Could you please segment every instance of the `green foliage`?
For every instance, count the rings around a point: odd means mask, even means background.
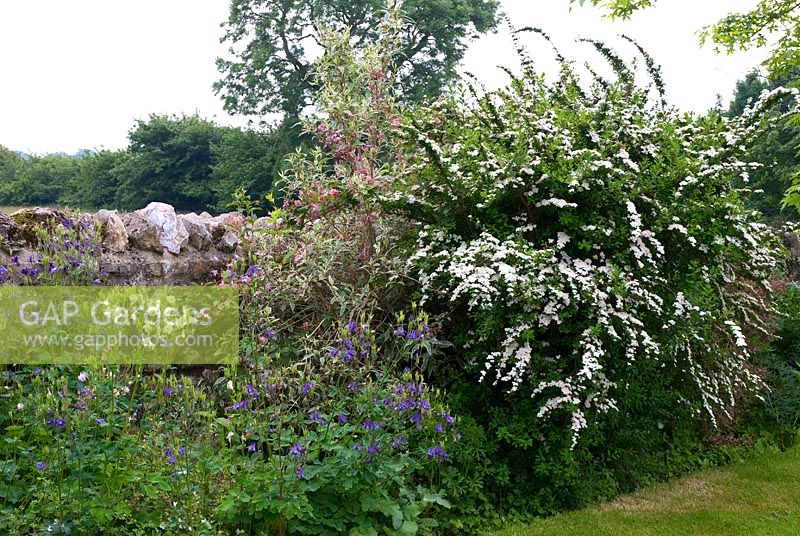
[[[756,47],[763,47],[773,43],[777,34],[778,38],[770,55],[764,63],[771,76],[776,78],[788,76],[800,67],[800,55],[797,50],[800,43],[800,27],[798,23],[800,12],[800,6],[795,0],[759,0],[754,9],[746,12],[729,14],[715,24],[705,28],[701,34],[701,41],[710,40],[717,45],[717,49],[730,53],[740,50],[745,50]]]
[[[763,394],[765,404],[753,407],[748,416],[748,424],[750,428],[755,429],[783,449],[797,444],[800,427],[800,321],[800,291],[795,283],[780,284],[784,289],[777,295],[776,308],[779,312],[774,321],[775,339],[757,355],[756,363],[762,370],[767,386]]]
[[[5,185],[13,181],[17,169],[21,167],[23,160],[20,155],[15,152],[10,150],[0,144],[0,192],[2,191]]]
[[[765,227],[754,222],[734,181],[753,166],[739,160],[742,144],[778,118],[761,112],[788,93],[780,90],[729,122],[716,111],[702,117],[680,115],[632,84],[635,73],[604,44],[592,41],[620,79],[582,84],[561,55],[561,80],[550,85],[526,63],[509,87],[483,96],[469,88],[403,113],[398,105],[408,93],[394,88],[410,26],[392,9],[378,22],[367,8],[344,13],[337,4],[234,2],[231,29],[240,41],[250,29],[234,29],[244,15],[267,25],[260,30],[286,32],[301,8],[342,17],[364,17],[359,26],[315,28],[323,53],[301,78],[312,81],[319,115],[304,122],[316,145],[300,147],[283,166],[276,157],[298,137],[289,122],[267,134],[220,127],[196,117],[153,116],[134,127],[128,153],[97,153],[83,159],[32,158],[31,164],[64,177],[64,188],[39,191],[46,182],[8,154],[5,174],[32,196],[116,201],[134,208],[152,199],[171,201],[180,211],[218,207],[229,198],[244,216],[243,254],[224,271],[220,284],[237,286],[241,297],[241,358],[238,368],[202,371],[39,369],[13,367],[0,377],[0,529],[6,533],[254,534],[396,534],[474,532],[506,518],[549,514],[619,494],[700,467],[731,462],[741,451],[727,447],[708,449],[709,438],[735,443],[741,405],[763,384],[751,364],[750,346],[768,336],[772,311],[765,300],[776,257]],[[796,325],[784,319],[767,380],[773,385],[765,412],[783,432],[797,425]],[[42,271],[76,256],[91,230],[62,221],[53,236],[42,230],[41,246],[66,243],[66,249],[32,261],[42,282],[71,282]],[[281,171],[283,200],[266,195],[268,213],[255,224],[263,205],[245,192],[265,195],[275,172]],[[274,94],[230,105],[285,105],[288,97]],[[473,11],[478,4],[433,3],[419,8]],[[645,64],[662,99],[663,86],[655,64],[645,54]],[[792,319],[800,300],[787,292],[783,309]],[[752,79],[733,105],[737,112],[757,85]],[[95,178],[80,189],[74,178],[83,173]],[[88,284],[90,270],[69,274]]]
[[[139,120],[129,134],[131,159],[127,171],[128,176],[117,196],[124,205],[131,207],[161,199],[184,197],[185,201],[176,204],[176,208],[183,208],[190,203],[199,207],[210,204],[212,200],[207,181],[211,163],[211,145],[221,139],[221,132],[212,123],[195,116],[174,117],[151,115],[148,120]]]
[[[177,118],[152,115],[147,121],[139,120],[129,135],[130,141],[129,151],[131,158],[126,162],[122,172],[123,179],[115,196],[117,205],[125,209],[139,208],[152,201],[169,201],[178,210],[204,211],[218,204],[210,181],[211,169],[213,164],[211,147],[221,141],[223,129],[194,115]]]
[[[656,0],[591,0],[592,5],[601,5],[604,9],[608,10],[611,16],[615,18],[627,19],[634,13],[640,9],[652,6]],[[570,0],[570,3],[578,3],[585,6],[588,0]]]
[[[295,126],[285,121],[271,131],[264,133],[248,130],[230,128],[224,130],[219,141],[211,145],[213,163],[209,179],[217,201],[214,208],[218,211],[224,211],[233,199],[235,191],[239,188],[243,188],[255,198],[262,198],[269,194],[285,167],[285,157],[293,152],[297,146],[303,142],[302,135]]]
[[[379,192],[388,187],[396,157],[389,132],[391,123],[396,120],[391,82],[390,62],[398,42],[395,38],[400,27],[397,15],[393,14],[380,24],[384,38],[360,51],[353,50],[347,35],[323,30],[321,34],[327,52],[317,63],[314,75],[320,87],[317,94],[319,109],[324,118],[318,124],[311,118],[306,125],[306,131],[317,136],[318,146],[295,152],[289,159],[281,185],[287,194],[282,206],[271,209],[260,229],[252,229],[256,214],[250,214],[244,237],[249,255],[225,275],[227,282],[238,283],[242,277],[259,279],[265,287],[256,292],[255,326],[274,321],[281,330],[302,333],[307,330],[320,340],[329,339],[342,316],[355,321],[368,316],[381,324],[389,324],[409,305],[405,262],[400,254],[398,236],[406,231],[398,219],[385,218],[377,201]]]
[[[746,141],[748,161],[759,162],[761,166],[748,172],[737,181],[737,185],[754,191],[745,201],[748,207],[759,211],[768,222],[775,224],[795,216],[796,212],[792,209],[782,210],[784,198],[796,175],[800,161],[797,154],[800,143],[800,131],[792,119],[786,116],[788,109],[785,102],[766,113],[773,125],[761,135]],[[796,77],[765,80],[755,72],[751,72],[745,79],[738,82],[734,96],[726,115],[731,118],[740,117],[746,110],[754,106],[763,92],[794,85]],[[795,206],[799,198],[790,191],[784,203]]]
[[[141,369],[122,370],[58,367],[2,371],[0,402],[0,531],[8,534],[46,532],[50,526],[59,532],[149,534],[237,534],[297,532],[319,534],[359,533],[416,534],[436,525],[430,515],[451,505],[438,491],[441,468],[447,464],[447,452],[457,449],[455,421],[442,405],[442,397],[410,373],[396,376],[368,367],[361,357],[347,363],[329,357],[320,361],[307,355],[286,368],[274,362],[257,372],[228,370],[216,380],[144,373]],[[355,333],[359,346],[372,343],[372,355],[383,354],[369,328],[360,326]],[[283,335],[278,333],[269,343],[275,348]]]
[[[122,181],[130,159],[130,154],[126,151],[111,151],[104,150],[86,155],[78,159],[78,173],[70,182],[70,186],[63,191],[56,202],[61,205],[86,208],[112,208],[117,206],[116,195]]]
[[[77,159],[58,155],[48,155],[39,157],[34,156],[20,162],[12,176],[6,181],[0,182],[0,203],[12,205],[48,205],[57,204],[63,193],[67,191],[79,175],[79,164]]]
[[[354,46],[361,49],[379,38],[378,28],[387,4],[382,0],[232,0],[224,41],[231,46],[232,59],[221,58],[216,61],[224,78],[214,86],[222,96],[227,110],[243,113],[285,112],[290,117],[296,117],[309,102],[316,85],[311,74],[315,66],[311,47],[325,47],[318,35],[319,27],[326,27],[338,33],[348,33]],[[399,36],[402,41],[393,59],[393,69],[401,75],[404,96],[411,101],[435,97],[444,86],[456,77],[455,68],[464,55],[467,43],[475,35],[492,30],[496,25],[498,4],[497,0],[468,0],[457,2],[446,0],[407,0],[401,3],[405,16],[403,32]]]
[[[409,260],[421,282],[421,301],[429,312],[441,314],[445,337],[453,342],[457,354],[437,363],[455,409],[476,419],[495,455],[484,493],[502,507],[543,514],[577,506],[691,468],[703,450],[703,438],[713,430],[727,431],[736,425],[738,405],[751,399],[760,380],[751,370],[747,342],[766,336],[769,311],[764,281],[777,266],[769,235],[742,204],[743,193],[731,181],[754,166],[741,161],[743,142],[758,135],[770,121],[762,112],[790,91],[778,91],[737,120],[728,123],[716,112],[697,118],[657,104],[648,91],[631,86],[631,68],[618,62],[611,51],[603,47],[620,80],[595,82],[586,89],[562,59],[562,78],[553,85],[527,67],[508,87],[485,95],[455,93],[409,114],[403,126],[410,156],[396,192],[386,195],[387,204],[421,224],[415,252]]]
[[[717,51],[723,51],[729,54],[742,50],[772,46],[772,50],[769,57],[764,63],[772,78],[786,77],[800,68],[800,6],[795,0],[759,0],[754,8],[746,12],[729,14],[717,22],[702,29],[700,33],[701,45],[711,40],[715,45]],[[627,19],[638,10],[654,5],[657,0],[591,0],[592,4],[606,9],[612,18]],[[584,4],[589,0],[570,0],[571,4],[575,3]]]
[[[244,187],[255,196],[262,197],[272,190],[274,180],[282,170],[284,157],[302,141],[295,127],[285,123],[268,132],[220,126],[196,116],[176,117],[152,115],[148,120],[140,120],[129,134],[130,148],[120,151],[85,152],[77,156],[59,155],[34,156],[24,159],[9,151],[0,151],[0,203],[8,205],[50,205],[131,210],[141,208],[151,201],[167,202],[182,211],[225,211],[237,188]]]

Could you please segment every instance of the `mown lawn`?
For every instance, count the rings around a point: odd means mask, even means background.
[[[800,447],[784,452],[772,452],[759,455],[745,462],[731,466],[704,471],[591,508],[563,514],[538,521],[530,525],[514,526],[497,534],[506,536],[563,535],[596,535],[600,536],[655,535],[673,536],[696,535],[800,535]]]

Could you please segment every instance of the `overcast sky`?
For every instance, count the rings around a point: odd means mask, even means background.
[[[146,118],[150,113],[198,114],[228,124],[244,124],[244,119],[228,117],[210,86],[219,77],[213,60],[224,51],[219,24],[227,17],[228,0],[1,0],[0,5],[0,144],[18,150],[37,153],[103,148],[116,149],[126,146],[126,134],[137,118]],[[670,103],[686,110],[701,112],[714,105],[718,93],[726,104],[737,81],[765,58],[763,50],[718,57],[709,46],[700,50],[696,30],[728,13],[753,7],[757,0],[659,0],[657,7],[642,11],[625,23],[606,20],[596,8],[574,6],[570,12],[568,0],[501,0],[515,27],[538,26],[550,34],[566,56],[574,60],[599,59],[588,46],[575,44],[575,37],[592,37],[611,43],[625,57],[634,58],[631,47],[616,36],[622,32],[638,40],[662,66]],[[507,30],[502,26],[497,34],[485,36],[471,45],[463,66],[491,88],[504,84],[505,76],[495,65],[515,65]],[[542,43],[531,37],[530,46],[538,66],[547,71],[552,69],[552,57]]]

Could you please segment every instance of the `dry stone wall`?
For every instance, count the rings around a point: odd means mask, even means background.
[[[100,229],[100,269],[108,283],[119,285],[175,285],[208,282],[233,259],[240,249],[240,232],[244,217],[237,213],[229,213],[216,216],[206,213],[177,214],[171,205],[154,202],[139,210],[128,213],[104,210],[79,216],[80,221],[89,221]],[[36,254],[37,229],[47,229],[66,220],[69,216],[62,211],[46,208],[26,208],[8,215],[0,212],[0,264],[8,265],[11,257],[17,255],[23,258]]]

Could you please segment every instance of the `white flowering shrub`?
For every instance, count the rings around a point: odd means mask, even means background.
[[[651,88],[636,88],[631,71],[602,45],[595,44],[613,65],[620,79],[610,82],[596,77],[585,85],[564,61],[561,79],[550,84],[526,62],[507,88],[481,95],[469,90],[443,98],[407,119],[405,136],[412,155],[398,191],[388,199],[423,225],[410,263],[421,281],[424,307],[447,313],[454,340],[464,349],[476,379],[515,394],[533,397],[538,418],[569,426],[573,448],[585,428],[601,414],[613,411],[632,378],[641,370],[667,371],[679,379],[675,403],[688,405],[694,414],[702,413],[716,426],[741,396],[761,383],[748,365],[750,338],[766,332],[768,284],[776,259],[767,229],[742,207],[742,193],[731,186],[732,178],[745,175],[754,165],[739,160],[745,140],[764,128],[759,111],[777,99],[797,94],[787,90],[775,90],[737,121],[728,121],[715,112],[703,117],[680,114],[655,98]]]

